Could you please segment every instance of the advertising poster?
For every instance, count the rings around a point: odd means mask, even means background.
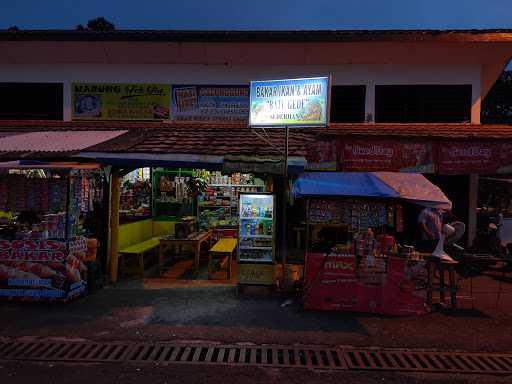
[[[306,150],[306,157],[307,163],[306,168],[307,170],[324,171],[336,171],[337,167],[337,146],[335,140],[326,141],[316,141],[307,145]]]
[[[87,284],[87,268],[83,262],[87,248],[86,238],[78,237],[70,241],[68,250],[64,241],[50,240],[0,240],[0,298],[36,301],[43,300],[65,300],[79,296],[85,291]]]
[[[504,174],[512,174],[512,144],[506,143],[500,143],[499,146],[499,168],[497,169],[497,173]]]
[[[399,152],[397,158],[397,165],[396,170],[402,172],[435,173],[435,161],[433,148],[434,144],[430,142],[423,142],[419,143],[409,142],[401,142],[399,145]]]
[[[393,171],[397,168],[396,161],[399,149],[399,143],[395,141],[377,140],[373,141],[367,140],[342,140],[340,143],[340,160],[343,171]]]
[[[172,85],[172,119],[179,121],[240,121],[247,122],[249,115],[249,87],[244,85],[225,86],[223,85]]]
[[[72,83],[72,120],[165,120],[169,119],[170,92],[170,86],[161,84],[117,84],[95,83]]]
[[[483,142],[449,142],[440,144],[439,174],[461,174],[476,173],[483,174],[496,173],[499,166],[499,158],[500,146],[496,143],[491,142],[487,143]]]
[[[250,88],[250,125],[266,127],[277,126],[326,126],[327,122],[329,95],[329,77],[260,81],[252,81]]]
[[[358,306],[357,289],[358,284],[356,274],[357,264],[355,255],[345,254],[335,254],[313,253],[308,253],[306,258],[305,277],[304,308],[308,309],[331,310],[354,310]]]

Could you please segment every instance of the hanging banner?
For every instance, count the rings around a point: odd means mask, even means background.
[[[327,126],[327,121],[329,98],[329,77],[323,77],[312,78],[260,81],[252,81],[250,87],[250,126],[256,127],[289,126]]]
[[[72,83],[72,101],[73,105],[72,114],[72,120],[165,120],[169,119],[170,92],[170,86],[161,84],[117,84],[95,83]]]
[[[172,85],[172,119],[179,121],[240,121],[247,122],[249,115],[249,87],[244,85]]]
[[[327,171],[336,171],[337,167],[337,146],[335,140],[331,140],[329,141],[316,141],[306,146],[306,159],[307,161],[306,170]]]
[[[34,301],[45,300],[67,300],[79,296],[85,292],[87,285],[87,268],[84,263],[87,250],[87,243],[84,237],[75,237],[69,242],[53,240],[0,240],[0,299],[14,299]]]
[[[339,146],[340,146],[341,166],[344,171],[362,171],[366,172],[375,171],[394,171],[396,168],[396,159],[399,147],[399,143],[395,141],[389,140],[370,141],[368,140],[341,140]]]
[[[398,152],[396,170],[402,172],[435,173],[435,163],[433,146],[435,145],[431,142],[401,142],[399,145],[399,150]]]
[[[439,174],[467,174],[471,173],[486,174],[496,173],[499,166],[500,156],[499,157],[500,147],[497,143],[491,142],[487,143],[483,142],[456,142],[440,143]]]

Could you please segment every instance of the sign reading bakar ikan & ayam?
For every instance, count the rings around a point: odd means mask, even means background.
[[[317,77],[315,78],[308,78],[264,81],[252,81],[250,87],[250,126],[256,127],[287,126],[327,126],[327,121],[329,98],[329,77]]]
[[[72,94],[73,110],[72,118],[75,120],[165,120],[169,119],[170,92],[170,86],[161,84],[127,84],[85,83],[72,83]]]

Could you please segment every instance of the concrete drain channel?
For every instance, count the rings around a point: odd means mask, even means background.
[[[346,347],[334,348],[314,346],[258,346],[202,344],[113,342],[30,340],[0,341],[0,360],[102,363],[107,362],[166,364],[218,364],[245,366],[261,366],[337,370],[369,370],[450,373],[462,373],[512,375],[512,354],[434,351],[403,349],[387,349]]]

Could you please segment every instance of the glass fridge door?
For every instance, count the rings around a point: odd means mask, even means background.
[[[239,237],[240,241],[239,248],[239,262],[256,263],[269,263],[273,262],[274,250],[274,222],[273,218],[274,212],[274,196],[271,194],[258,193],[248,194],[240,193],[239,216]]]

